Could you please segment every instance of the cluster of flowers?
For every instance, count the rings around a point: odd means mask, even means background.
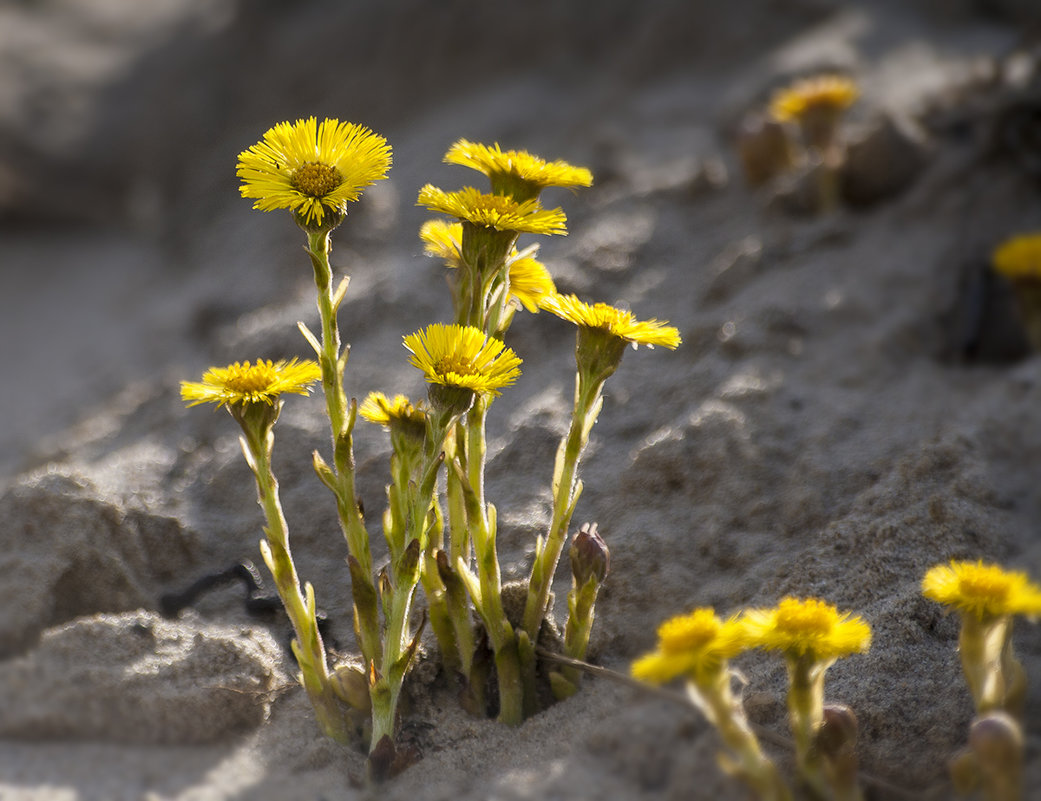
[[[261,551],[295,630],[293,650],[320,726],[330,737],[349,743],[360,729],[368,729],[371,773],[378,778],[400,764],[394,740],[399,695],[418,647],[422,626],[413,626],[413,602],[420,583],[444,667],[463,678],[467,706],[481,715],[497,704],[498,719],[514,725],[539,709],[541,680],[559,700],[577,690],[578,674],[567,668],[551,669],[538,662],[537,645],[547,618],[552,581],[582,488],[577,468],[602,404],[602,390],[629,345],[678,347],[678,330],[657,320],[639,321],[629,311],[558,294],[548,269],[536,259],[537,245],[516,249],[520,234],[566,234],[565,212],[541,206],[540,195],[546,187],[585,187],[593,182],[589,170],[517,151],[460,140],[449,149],[444,161],[481,171],[491,182],[490,193],[469,186],[450,193],[428,184],[419,191],[418,204],[453,221],[431,220],[420,230],[427,252],[450,267],[455,320],[448,324],[436,323],[403,338],[403,345],[429,385],[425,402],[373,392],[358,407],[343,389],[348,350],[341,348],[337,314],[349,281],[334,283],[329,261],[330,235],[364,187],[385,177],[392,158],[385,139],[352,123],[311,119],[276,125],[238,158],[241,193],[262,210],[287,209],[307,235],[322,329],[319,337],[301,323],[300,330],[317,355],[317,361],[244,362],[209,370],[200,382],[183,382],[182,397],[191,405],[208,402],[225,407],[243,428],[243,451],[254,474],[267,525]],[[520,376],[521,359],[504,342],[517,310],[548,311],[577,326],[575,399],[569,431],[560,443],[552,478],[553,512],[548,532],[538,538],[529,579],[522,584],[523,613],[508,615],[496,549],[496,507],[485,498],[486,419],[491,403]],[[332,462],[314,453],[314,469],[334,497],[347,547],[360,664],[330,664],[317,627],[314,589],[297,578],[270,460],[274,429],[286,393],[305,394],[320,379],[332,436]],[[389,430],[392,449],[388,505],[381,521],[391,560],[379,572],[374,569],[365,522],[355,496],[353,433],[358,415]],[[573,578],[564,637],[565,655],[579,659],[585,656],[597,593],[608,571],[609,551],[592,524],[574,534],[569,552]],[[480,654],[472,621],[476,611],[493,656],[494,677]]]
[[[763,800],[788,801],[794,796],[772,760],[763,751],[732,685],[737,673],[728,663],[742,653],[757,648],[780,653],[785,659],[789,681],[788,706],[798,780],[811,798],[853,801],[862,797],[857,775],[857,721],[848,706],[824,703],[824,675],[837,659],[869,650],[872,630],[864,620],[816,598],[785,598],[773,609],[751,609],[722,621],[711,608],[701,608],[666,621],[658,629],[658,648],[632,664],[632,676],[647,683],[661,684],[683,677],[689,699],[717,729],[728,751],[720,755],[720,766],[752,787]],[[1014,615],[1041,616],[1041,590],[1023,574],[980,562],[954,562],[929,569],[922,582],[923,595],[959,611],[962,623],[959,645],[963,670],[977,709],[966,748],[951,761],[952,777],[960,793],[981,788],[989,801],[1014,801],[1020,798],[1023,748],[1022,715],[1026,686],[1025,672],[1014,656],[1011,635]]]

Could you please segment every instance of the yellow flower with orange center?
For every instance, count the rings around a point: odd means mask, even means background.
[[[337,222],[347,213],[347,204],[358,199],[363,188],[384,177],[391,164],[391,150],[385,139],[362,126],[328,118],[319,123],[314,116],[304,120],[280,123],[266,131],[260,142],[239,154],[236,173],[242,180],[240,191],[243,197],[255,199],[254,208],[264,211],[288,208],[305,226],[322,225],[328,214]]]
[[[573,295],[552,294],[544,297],[540,303],[541,308],[581,327],[601,330],[617,338],[634,345],[659,346],[675,349],[682,341],[677,329],[657,320],[640,321],[630,312],[604,303],[586,304]]]
[[[794,658],[808,656],[814,661],[826,662],[855,653],[867,652],[871,642],[871,627],[861,618],[848,613],[841,613],[832,605],[817,598],[801,599],[786,597],[773,609],[755,609],[746,611],[742,619],[754,646],[783,653]]]
[[[308,394],[314,382],[321,379],[321,370],[317,363],[310,360],[298,361],[294,358],[288,361],[257,360],[254,364],[249,361],[233,364],[223,368],[214,367],[205,372],[201,382],[181,382],[181,396],[189,407],[205,403],[216,403],[218,408],[225,405],[274,404],[281,394]]]
[[[546,210],[534,199],[519,202],[509,195],[483,193],[470,186],[454,192],[446,192],[428,183],[420,191],[416,203],[435,212],[447,215],[480,227],[519,233],[566,235],[566,216],[560,208]]]
[[[736,617],[723,622],[711,608],[698,608],[687,614],[674,617],[662,623],[658,630],[658,646],[656,651],[645,655],[633,663],[631,671],[635,678],[654,684],[663,684],[679,676],[700,677],[717,672],[725,662],[745,650],[749,641],[743,625]]]
[[[514,383],[520,374],[521,359],[501,341],[487,336],[478,328],[471,326],[432,324],[425,329],[404,337],[404,345],[411,352],[410,363],[422,371],[427,383],[469,390],[479,395],[499,396],[501,389]]]
[[[1025,573],[1005,570],[998,565],[986,564],[980,560],[975,562],[967,561],[952,561],[947,565],[938,565],[930,569],[923,578],[922,591],[926,597],[983,620],[1011,615],[1041,616],[1041,587],[1033,583]]]
[[[512,195],[519,200],[526,200],[537,196],[542,189],[548,187],[589,187],[592,183],[592,174],[588,169],[574,166],[564,161],[547,161],[524,150],[503,150],[497,143],[490,146],[461,139],[452,145],[444,158],[445,162],[469,167],[483,173],[490,178],[494,193]]]

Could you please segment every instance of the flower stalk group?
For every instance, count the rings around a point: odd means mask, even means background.
[[[979,561],[952,561],[932,568],[923,577],[922,591],[925,596],[958,612],[961,622],[959,650],[963,672],[974,702],[976,715],[971,725],[968,746],[956,756],[951,765],[952,776],[959,791],[968,792],[980,787],[987,801],[1015,801],[1021,797],[1023,737],[1022,720],[1026,689],[1026,673],[1013,651],[1012,630],[1015,615],[1035,618],[1041,614],[1041,589],[1024,574]]]
[[[819,598],[798,599],[788,597],[772,608],[747,610],[722,622],[711,609],[702,608],[667,621],[659,629],[658,649],[633,663],[632,671],[635,678],[658,684],[685,677],[688,697],[718,731],[728,751],[719,758],[725,770],[743,780],[765,801],[782,801],[794,797],[772,760],[766,756],[731,688],[735,674],[728,661],[742,653],[757,648],[782,654],[787,665],[789,722],[795,745],[796,769],[800,784],[809,797],[823,801],[855,801],[861,798],[856,772],[856,720],[845,706],[825,706],[824,675],[836,659],[865,651],[870,647],[871,629],[861,618],[842,612]]]
[[[184,382],[181,394],[190,404],[212,402],[228,408],[243,428],[243,447],[267,522],[262,551],[296,633],[293,651],[322,731],[341,742],[349,742],[362,719],[368,720],[370,776],[382,779],[403,764],[395,743],[399,702],[426,620],[430,622],[445,670],[462,678],[468,709],[515,725],[540,709],[539,675],[561,699],[578,689],[578,674],[541,670],[535,653],[544,626],[552,626],[551,587],[581,492],[579,463],[603,403],[603,388],[629,345],[678,347],[680,334],[663,322],[641,322],[626,311],[558,295],[550,273],[536,257],[538,245],[516,246],[522,234],[566,235],[565,212],[541,205],[544,188],[589,186],[593,178],[587,169],[461,139],[449,149],[444,161],[480,171],[490,181],[490,192],[471,187],[449,192],[427,184],[419,192],[417,203],[452,220],[430,219],[419,232],[427,252],[451,267],[454,321],[432,324],[402,339],[410,360],[428,384],[425,403],[373,391],[359,407],[344,389],[349,347],[342,344],[337,315],[348,287],[348,278],[335,279],[330,263],[331,235],[365,187],[386,177],[392,154],[384,138],[354,123],[309,119],[277,124],[238,158],[241,193],[263,211],[286,209],[304,232],[313,273],[321,332],[298,325],[318,361],[238,364],[208,372],[201,383]],[[498,512],[484,491],[488,420],[493,401],[519,378],[521,360],[505,342],[517,310],[545,309],[577,326],[576,391],[570,427],[559,448],[552,476],[553,513],[547,536],[538,538],[535,560],[517,612],[508,611],[497,552]],[[317,628],[314,589],[297,578],[270,458],[282,393],[304,394],[320,378],[331,435],[331,456],[312,455],[319,481],[332,492],[347,548],[355,631],[362,664],[330,664]],[[356,489],[354,437],[358,415],[390,432],[390,479],[382,525],[390,559],[377,571]],[[585,657],[599,589],[608,574],[609,551],[593,523],[574,535],[570,553],[573,580],[563,646],[570,657]],[[421,585],[426,602],[420,621],[415,621],[416,592]],[[486,641],[491,659],[479,652]]]

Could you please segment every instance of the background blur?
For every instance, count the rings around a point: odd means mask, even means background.
[[[184,373],[164,373],[218,325],[289,290],[300,271],[272,254],[296,252],[291,226],[271,226],[238,198],[234,158],[275,122],[314,114],[360,122],[387,136],[396,151],[392,180],[367,195],[358,212],[368,218],[346,235],[369,238],[358,247],[416,247],[414,231],[420,217],[412,205],[418,187],[441,176],[440,155],[459,136],[540,151],[539,130],[553,155],[592,166],[600,181],[621,114],[632,115],[632,105],[621,103],[652,82],[689,80],[690,103],[697,104],[698,84],[747,63],[749,75],[757,68],[756,53],[834,14],[856,8],[866,21],[861,44],[870,52],[872,10],[881,7],[912,7],[935,25],[1002,19],[1027,25],[1035,0],[936,0],[842,3],[825,0],[649,0],[528,0],[524,2],[387,0],[4,0],[0,5],[0,376],[0,478],[31,462],[41,443],[135,381],[175,384]],[[214,294],[217,268],[222,282],[236,291]]]

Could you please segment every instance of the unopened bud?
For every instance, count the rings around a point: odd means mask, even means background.
[[[609,573],[610,559],[610,552],[605,542],[597,532],[597,523],[585,523],[573,538],[569,551],[572,572],[577,586],[581,587],[585,585],[591,577],[595,577],[597,584],[601,584]]]
[[[974,720],[970,728],[969,739],[969,746],[976,755],[982,768],[989,773],[1016,774],[1020,771],[1023,751],[1023,735],[1019,724],[1007,713],[1000,711],[993,711]]]

